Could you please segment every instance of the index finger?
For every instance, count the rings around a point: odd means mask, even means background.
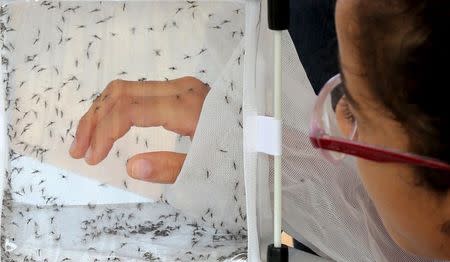
[[[114,143],[117,140],[126,134],[132,126],[144,127],[157,126],[163,126],[167,124],[168,119],[175,120],[177,116],[177,109],[180,107],[174,106],[175,97],[144,97],[146,98],[121,99],[114,107],[109,114],[102,119],[98,124],[92,135],[92,140],[85,160],[88,164],[93,165],[97,164],[106,158]]]

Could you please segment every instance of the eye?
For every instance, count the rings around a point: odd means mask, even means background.
[[[341,104],[342,109],[341,110],[344,117],[349,123],[355,123],[355,117],[352,112],[350,108],[350,106],[345,96],[344,96],[340,99],[342,100]]]
[[[352,139],[355,137],[356,121],[355,115],[353,113],[350,105],[348,101],[345,96],[344,94],[339,100],[336,105],[335,111],[337,124],[340,132],[343,137],[347,138]]]

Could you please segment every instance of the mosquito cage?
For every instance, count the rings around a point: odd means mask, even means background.
[[[2,104],[6,110],[1,120],[6,124],[1,155],[6,157],[3,184],[2,233],[2,261],[156,261],[227,260],[247,251],[247,234],[242,155],[242,112],[240,112],[242,91],[247,4],[243,1],[132,1],[128,2],[98,1],[12,1],[3,3],[1,11],[2,27],[2,96]],[[107,158],[96,166],[89,166],[84,161],[71,158],[68,154],[79,120],[111,80],[119,79],[140,81],[173,79],[183,76],[194,76],[213,87],[220,86],[221,92],[228,95],[230,103],[222,106],[237,121],[228,124],[223,137],[213,136],[209,142],[216,150],[203,159],[202,167],[187,158],[183,172],[193,180],[183,179],[181,174],[173,190],[159,185],[137,181],[128,177],[125,167],[127,159],[138,153],[153,151],[187,152],[197,146],[187,138],[160,128],[133,128],[113,146]],[[223,132],[219,119],[209,118],[203,126],[199,125],[197,132]]]

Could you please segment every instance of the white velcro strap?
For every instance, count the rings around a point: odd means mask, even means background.
[[[282,150],[281,125],[281,121],[276,119],[272,117],[260,116],[256,116],[256,128],[255,151],[265,153],[271,155],[277,156],[281,155]]]

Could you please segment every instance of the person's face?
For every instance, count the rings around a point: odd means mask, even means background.
[[[416,181],[411,167],[403,164],[378,163],[362,159],[357,159],[358,167],[360,177],[378,212],[386,229],[394,241],[403,249],[417,255],[436,258],[450,258],[450,222],[450,193],[440,198],[435,193],[422,187],[415,185]],[[336,8],[336,24],[341,62],[341,69],[345,87],[357,105],[350,103],[349,109],[358,124],[357,140],[364,143],[396,149],[402,151],[408,151],[408,137],[401,125],[388,116],[380,105],[369,92],[367,80],[364,76],[364,69],[360,62],[363,58],[356,55],[359,27],[354,16],[358,9],[356,5],[368,0],[338,0]]]

